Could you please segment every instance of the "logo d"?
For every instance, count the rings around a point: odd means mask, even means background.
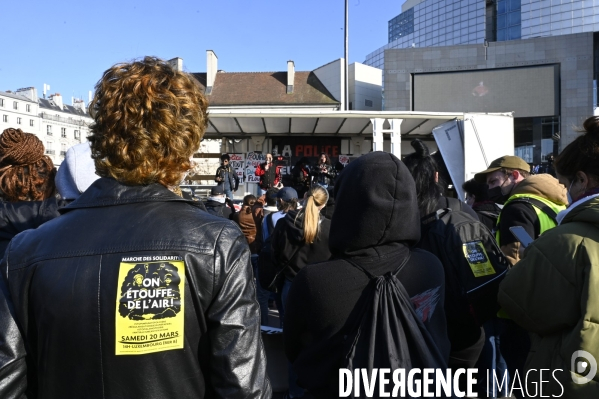
[[[574,352],[571,358],[571,375],[574,383],[579,384],[585,384],[591,381],[595,376],[597,372],[597,362],[595,358],[590,353],[583,350],[579,350]],[[586,376],[579,375],[586,372]]]

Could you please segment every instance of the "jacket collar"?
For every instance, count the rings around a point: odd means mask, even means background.
[[[64,213],[74,209],[103,207],[135,203],[154,202],[185,202],[195,206],[200,207],[197,202],[180,197],[173,193],[165,187],[157,183],[146,185],[131,186],[125,185],[111,178],[100,178],[93,183],[81,196],[67,206],[59,210],[60,213]]]
[[[595,198],[599,197],[599,193],[579,199],[564,210],[558,213],[557,217],[558,225],[570,222],[577,218],[583,212],[589,208],[595,210],[597,205],[599,201],[595,200]]]

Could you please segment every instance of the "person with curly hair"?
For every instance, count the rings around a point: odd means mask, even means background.
[[[198,83],[191,75],[175,70],[166,62],[154,57],[115,65],[107,70],[97,84],[88,110],[94,121],[90,128],[91,153],[99,179],[61,211],[63,215],[12,240],[1,266],[7,277],[8,292],[14,305],[14,315],[27,352],[6,364],[0,358],[0,374],[12,383],[0,385],[0,397],[45,397],[234,398],[271,398],[271,389],[266,373],[266,360],[260,334],[260,314],[255,292],[248,244],[242,232],[229,221],[215,217],[199,209],[198,203],[178,196],[168,189],[178,185],[190,167],[190,158],[198,149],[208,121],[207,102]],[[19,335],[12,333],[7,340],[13,344]]]

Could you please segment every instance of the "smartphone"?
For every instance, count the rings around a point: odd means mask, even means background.
[[[514,226],[509,228],[509,229],[516,239],[521,243],[523,247],[527,247],[534,241],[533,239],[522,226]]]

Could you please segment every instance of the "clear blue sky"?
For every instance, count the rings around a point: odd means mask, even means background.
[[[206,72],[206,49],[214,50],[219,60],[218,68],[227,71],[286,71],[286,60],[294,60],[297,72],[311,70],[343,56],[344,32],[344,0],[306,0],[302,1],[280,0],[166,0],[104,0],[98,1],[48,0],[15,1],[1,0],[2,44],[0,54],[0,92],[34,85],[41,97],[44,82],[51,86],[51,93],[60,92],[69,105],[71,96],[83,98],[87,104],[88,94],[105,70],[113,64],[152,54],[165,59],[180,57],[184,60],[184,69],[190,72]],[[400,13],[403,0],[349,0],[350,24],[349,62],[363,62],[366,55],[387,43],[387,22]]]

